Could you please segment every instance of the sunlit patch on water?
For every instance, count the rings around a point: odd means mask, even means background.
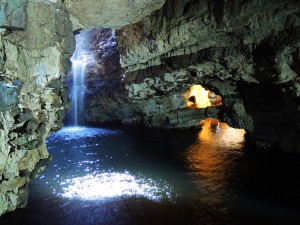
[[[172,186],[167,182],[162,179],[155,179],[143,172],[135,173],[131,173],[125,168],[120,170],[119,166],[123,163],[127,164],[123,161],[128,159],[127,150],[123,146],[105,141],[108,138],[117,138],[113,136],[123,135],[121,131],[101,128],[75,127],[66,127],[51,136],[47,141],[52,143],[48,147],[53,157],[57,157],[56,162],[53,166],[54,177],[50,180],[45,181],[50,185],[53,194],[66,199],[88,201],[108,200],[117,198],[140,197],[153,201],[158,202],[162,200],[172,200],[174,193]],[[43,176],[40,180],[44,180]]]
[[[101,137],[99,138],[104,137],[102,138],[109,136],[118,135],[122,133],[121,131],[117,130],[107,129],[103,128],[81,127],[83,126],[74,126],[72,127],[65,127],[57,132],[53,134],[47,139],[47,143],[50,142],[54,143],[63,141],[65,144],[72,143],[74,142],[72,141],[84,141],[87,139],[91,139]],[[76,146],[76,145],[73,146],[76,148],[80,147],[79,148],[89,147],[91,146],[80,145]]]
[[[60,196],[71,199],[88,200],[104,200],[112,198],[125,197],[143,197],[158,202],[164,199],[170,200],[172,196],[172,187],[165,182],[162,181],[158,182],[152,179],[141,176],[135,176],[127,172],[122,173],[114,172],[110,172],[106,173],[102,173],[95,175],[90,174],[85,176],[81,177],[74,178],[61,182],[63,188],[63,192]]]
[[[100,137],[104,136],[103,137],[111,135],[116,135],[121,133],[121,131],[108,129],[102,128],[95,128],[85,127],[75,126],[73,127],[66,127],[55,133],[49,138],[52,139],[58,138],[63,139],[74,139],[83,138]]]

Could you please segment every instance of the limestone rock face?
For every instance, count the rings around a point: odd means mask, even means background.
[[[165,0],[134,0],[136,1],[128,0],[66,0],[65,2],[70,12],[72,21],[74,25],[74,29],[86,28],[101,27],[112,27],[114,28],[123,26],[133,22],[137,22],[154,11],[160,8],[164,4]]]
[[[119,120],[122,118],[132,117],[131,112],[135,106],[128,102],[127,94],[123,83],[124,73],[120,64],[120,60],[116,38],[114,30],[108,29],[92,29],[89,33],[90,50],[94,52],[96,64],[91,66],[90,68],[98,68],[97,72],[92,69],[88,70],[86,75],[87,79],[86,106],[86,110],[82,116],[85,122],[92,123],[107,122]]]
[[[26,1],[1,1],[1,11],[4,4],[7,9],[1,12],[2,27],[7,28],[0,31],[0,146],[0,215],[4,213],[26,205],[28,192],[27,186],[29,181],[37,176],[44,168],[50,157],[46,149],[45,140],[51,132],[60,128],[65,111],[68,106],[67,91],[63,84],[69,65],[69,59],[74,47],[74,40],[72,28],[67,9],[63,5],[49,1],[30,0]]]
[[[0,3],[0,28],[16,29],[23,30],[24,30],[26,25],[27,9],[27,4],[28,0],[2,0]]]
[[[118,47],[112,31],[90,33],[94,40],[90,45],[96,56],[92,66],[88,66],[88,105],[84,120],[91,123],[115,120],[121,120],[125,123],[140,123],[150,127],[165,128],[185,128],[199,125],[200,120],[210,117],[218,118],[234,127],[245,128],[251,138],[262,147],[277,146],[286,151],[300,152],[300,16],[300,0],[236,0],[232,1],[190,0],[76,0],[0,0],[0,215],[26,205],[28,182],[39,174],[50,157],[46,149],[45,140],[52,131],[59,129],[69,104],[66,88],[63,87],[70,65],[69,59],[74,51],[74,36],[72,31],[94,27],[109,27],[120,28],[116,33]],[[222,97],[222,105],[217,107],[199,108],[187,107],[187,93],[192,85],[201,85]],[[120,55],[121,71],[118,54]]]
[[[125,122],[141,122],[149,126],[164,128],[182,127],[196,125],[201,118],[210,116],[218,118],[232,126],[246,129],[250,138],[254,139],[259,146],[268,147],[275,145],[286,151],[300,152],[300,125],[299,75],[300,21],[299,15],[300,9],[300,2],[295,0],[249,1],[217,1],[167,0],[163,7],[137,23],[126,26],[116,32],[121,60],[121,65],[126,72],[124,82],[127,92],[129,102],[136,107],[132,118],[124,118]],[[223,106],[213,109],[186,110],[184,95],[189,88],[193,84],[199,84],[223,97]]]

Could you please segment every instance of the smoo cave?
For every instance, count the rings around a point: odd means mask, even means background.
[[[298,0],[132,0],[0,0],[0,224],[9,225],[29,224],[34,225],[161,224],[300,224],[300,171],[300,4]]]

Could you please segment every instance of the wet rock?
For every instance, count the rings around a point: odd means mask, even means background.
[[[23,186],[24,184],[25,186],[26,180],[26,179],[21,177],[17,177],[12,180],[7,181],[3,181],[0,185],[0,191],[1,193],[6,192],[12,191],[14,189],[18,189],[18,188]]]
[[[27,16],[27,6],[28,0],[17,0],[13,1],[9,0],[2,0],[0,4],[1,4],[0,9],[0,28],[4,28],[12,30],[24,30],[26,26]]]
[[[46,123],[43,123],[39,124],[37,131],[39,134],[39,136],[43,136],[46,132],[47,131],[47,127]]]
[[[63,83],[70,66],[69,60],[74,48],[74,39],[72,26],[66,7],[59,1],[39,1],[31,0],[25,1],[17,0],[15,1],[1,1],[0,22],[7,29],[0,29],[0,117],[0,183],[1,187],[0,196],[0,215],[26,205],[28,193],[27,184],[32,178],[42,171],[45,167],[36,168],[40,161],[49,158],[45,143],[45,140],[52,130],[59,129],[62,125],[61,118],[58,118],[58,112],[63,111],[67,108],[68,104]],[[24,170],[32,176],[24,175]],[[17,5],[21,6],[16,9]]]
[[[222,97],[222,106],[217,110],[207,109],[207,116],[216,117],[236,128],[244,128],[252,139],[256,140],[259,146],[277,146],[286,151],[300,152],[299,146],[295,140],[299,138],[300,131],[296,124],[299,124],[299,68],[299,30],[300,24],[299,15],[300,3],[296,1],[281,1],[277,0],[267,1],[226,2],[219,5],[209,1],[175,1],[167,0],[163,7],[137,23],[125,26],[116,32],[121,60],[121,65],[125,71],[124,85],[126,89],[128,101],[136,106],[132,115],[138,114],[139,122],[150,126],[150,122],[142,118],[160,118],[157,127],[167,127],[163,121],[173,124],[177,122],[167,115],[184,110],[184,94],[191,85],[199,84]],[[258,105],[262,105],[272,110],[260,112]],[[274,104],[275,99],[281,99],[279,105]],[[288,131],[288,135],[282,135],[285,127]],[[178,122],[184,114],[178,113]],[[256,93],[258,85],[261,90],[260,94]],[[185,126],[184,123],[177,123],[178,127]],[[287,144],[288,139],[292,140]]]
[[[61,128],[64,115],[69,106],[67,91],[63,85],[70,67],[70,57],[74,50],[74,39],[73,30],[110,26],[120,28],[113,37],[113,31],[91,33],[95,39],[106,38],[103,42],[92,42],[90,47],[96,54],[96,60],[88,68],[88,105],[85,115],[80,117],[91,123],[118,120],[128,123],[141,123],[147,126],[161,128],[186,128],[198,125],[201,119],[216,117],[235,127],[246,129],[248,133],[259,145],[268,147],[275,144],[284,150],[292,152],[299,152],[300,116],[299,44],[300,24],[299,0],[227,1],[184,1],[176,0],[100,1],[58,0],[47,1],[27,0],[2,0],[0,11],[0,41],[0,166],[0,215],[26,205],[28,180],[39,174],[44,168],[42,161],[50,159],[45,144],[46,137],[53,131]],[[222,106],[203,109],[195,109],[186,107],[186,91],[194,84],[199,84],[222,97]],[[120,61],[125,73],[119,71],[117,49],[120,54]],[[21,86],[15,83],[17,80],[21,82]],[[108,62],[108,66],[102,66]]]
[[[5,166],[6,162],[6,158],[4,154],[2,153],[0,153],[0,173],[1,175],[4,171]]]
[[[34,118],[32,119],[26,123],[26,129],[27,133],[31,134],[35,134],[34,133],[36,130],[38,125],[38,121]]]
[[[11,84],[10,82],[0,81],[0,111],[6,111],[16,107],[19,102],[20,83],[17,81]]]
[[[31,120],[33,117],[33,112],[29,109],[23,109],[23,112],[16,116],[16,119],[17,123],[21,123]]]

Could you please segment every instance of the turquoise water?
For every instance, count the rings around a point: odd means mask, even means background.
[[[208,124],[204,124],[203,131],[166,131],[127,127],[90,128],[86,127],[67,127],[52,135],[47,141],[49,151],[53,158],[47,170],[38,178],[31,182],[28,207],[6,215],[0,219],[0,225],[103,225],[151,225],[159,224],[163,225],[230,224],[300,224],[300,185],[299,178],[300,172],[299,157],[278,153],[262,152],[244,146],[243,131],[231,129],[224,124]]]

